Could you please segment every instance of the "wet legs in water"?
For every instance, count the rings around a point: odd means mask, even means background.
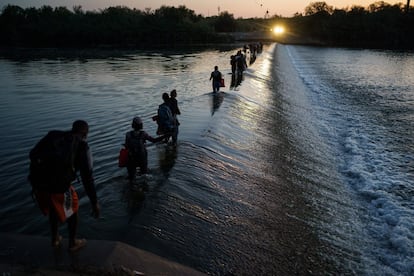
[[[58,232],[59,222],[58,216],[55,211],[53,207],[50,208],[49,220],[52,239],[52,245],[56,247],[60,246],[61,238]],[[66,220],[69,234],[69,248],[73,247],[75,245],[76,241],[77,230],[78,222],[78,213],[75,213]]]

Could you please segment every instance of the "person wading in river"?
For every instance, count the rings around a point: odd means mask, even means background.
[[[213,72],[211,72],[210,79],[208,80],[212,80],[212,84],[213,92],[219,92],[221,83],[222,75],[220,71],[218,70],[218,66],[215,66]]]
[[[173,89],[170,93],[170,97],[168,101],[168,105],[170,108],[174,121],[174,125],[175,129],[172,135],[172,144],[175,146],[177,143],[177,139],[179,130],[179,126],[180,124],[178,120],[177,115],[179,115],[181,114],[180,110],[178,106],[178,102],[176,98],[177,97],[177,93],[175,89]]]
[[[148,174],[148,155],[146,147],[146,142],[147,140],[154,143],[162,140],[166,137],[164,135],[156,138],[150,136],[147,132],[143,130],[143,125],[142,121],[140,117],[135,117],[132,122],[132,126],[133,130],[126,133],[125,146],[128,150],[128,160],[127,164],[128,178],[132,185],[134,181],[136,176],[136,168],[139,167],[140,169],[140,174]]]
[[[79,203],[78,196],[71,183],[77,178],[76,174],[79,170],[83,185],[91,203],[94,217],[99,218],[100,214],[100,208],[98,202],[94,183],[92,161],[92,156],[88,144],[86,140],[89,129],[88,123],[82,120],[78,120],[73,123],[71,131],[61,131],[55,130],[50,132],[38,142],[30,152],[30,169],[29,180],[32,186],[32,193],[39,206],[44,215],[48,215],[51,233],[52,243],[52,247],[60,247],[62,243],[62,236],[59,235],[58,230],[59,223],[67,222],[69,235],[69,251],[74,252],[86,245],[86,239],[76,239],[78,223],[78,213]]]

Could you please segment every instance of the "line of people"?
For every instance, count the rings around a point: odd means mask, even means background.
[[[80,172],[81,180],[92,207],[92,213],[95,218],[99,218],[101,211],[97,196],[93,174],[92,154],[86,140],[89,130],[89,124],[83,120],[75,120],[70,131],[51,130],[37,143],[30,152],[30,168],[28,178],[32,188],[32,196],[43,214],[49,218],[49,224],[51,235],[51,244],[53,248],[61,248],[63,239],[58,230],[60,224],[66,223],[68,227],[68,252],[75,252],[82,248],[86,245],[86,239],[77,238],[79,202],[79,198],[73,183],[77,178],[77,173]],[[164,102],[159,106],[157,115],[153,118],[158,124],[157,137],[153,137],[143,130],[143,123],[140,117],[134,117],[132,121],[133,130],[126,133],[125,146],[129,152],[127,168],[129,180],[132,184],[136,176],[136,168],[140,167],[140,174],[148,173],[148,158],[146,146],[146,141],[155,142],[163,141],[167,142],[171,138],[171,144],[175,146],[177,141],[179,121],[176,116],[181,114],[176,98],[178,94],[174,88],[169,94],[165,92],[162,96]]]
[[[232,75],[231,88],[240,84],[242,80],[243,72],[247,69],[249,65],[253,64],[256,59],[257,54],[262,52],[263,45],[260,41],[259,43],[253,43],[244,45],[242,50],[238,50],[235,55],[231,55],[230,60],[231,69]],[[214,71],[211,72],[209,80],[213,82],[212,83],[213,93],[219,92],[221,87],[225,86],[223,77],[222,73],[218,70],[218,66],[214,66]]]
[[[256,43],[252,43],[244,45],[243,50],[247,55],[247,51],[249,51],[250,58],[249,59],[249,65],[253,64],[255,62],[257,55],[258,54],[262,52],[263,48],[263,44],[260,42]]]
[[[76,179],[76,173],[80,172],[81,180],[92,207],[92,213],[95,218],[99,218],[101,212],[97,197],[93,175],[92,154],[86,140],[89,130],[88,122],[82,120],[78,120],[73,123],[71,131],[51,131],[37,143],[30,153],[30,171],[28,179],[31,184],[33,197],[44,215],[48,216],[51,234],[51,243],[54,248],[62,247],[63,238],[59,235],[58,228],[61,223],[67,222],[69,235],[68,248],[70,252],[75,252],[86,245],[86,240],[77,238],[79,200],[77,193],[72,184]],[[163,141],[167,143],[171,137],[171,144],[176,147],[180,123],[176,116],[181,114],[177,100],[177,92],[174,88],[170,93],[162,93],[163,103],[159,105],[157,115],[152,118],[158,123],[157,137],[150,136],[143,128],[143,120],[138,116],[133,118],[131,126],[133,130],[127,132],[125,136],[125,146],[128,151],[127,169],[129,182],[134,183],[138,167],[141,175],[148,173],[148,155],[146,147],[146,140],[154,143]],[[214,92],[219,92],[220,87],[224,87],[222,74],[216,65],[210,76]],[[247,68],[247,64],[240,51],[236,54],[242,59],[239,67]],[[232,70],[233,76],[237,68],[237,64],[233,69],[233,55],[232,58]]]
[[[248,65],[246,59],[246,54],[241,51],[243,50],[238,50],[236,54],[237,55],[231,55],[230,60],[232,74],[236,74],[240,75],[247,69]]]
[[[230,61],[232,76],[231,83],[230,87],[234,87],[240,85],[243,79],[243,73],[248,67],[250,65],[254,63],[256,59],[258,53],[261,53],[263,49],[263,45],[260,41],[259,43],[253,43],[244,45],[242,50],[238,50],[235,55],[230,55]]]
[[[135,182],[137,168],[140,168],[140,174],[148,174],[148,155],[146,147],[146,140],[155,143],[163,141],[167,143],[171,137],[171,145],[176,146],[180,123],[179,122],[177,116],[181,114],[176,97],[177,97],[177,92],[175,89],[170,92],[169,96],[167,92],[162,94],[163,103],[159,105],[157,115],[152,118],[158,124],[157,133],[158,137],[154,137],[148,134],[143,128],[143,123],[140,117],[134,117],[131,125],[133,130],[127,132],[125,139],[125,146],[128,151],[128,161],[126,166],[128,173],[128,179],[131,184]]]

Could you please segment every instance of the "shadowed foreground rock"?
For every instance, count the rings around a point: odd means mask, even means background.
[[[193,269],[168,260],[153,254],[131,246],[121,242],[93,240],[88,240],[87,245],[76,253],[69,253],[67,249],[67,240],[64,239],[63,244],[59,249],[52,249],[49,238],[46,237],[0,233],[0,275],[7,275],[99,275],[205,275]]]

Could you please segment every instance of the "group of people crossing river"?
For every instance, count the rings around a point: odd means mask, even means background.
[[[243,73],[249,66],[255,62],[257,55],[261,53],[263,49],[263,44],[260,42],[256,43],[252,43],[244,45],[242,50],[238,50],[236,54],[230,57],[230,63],[231,67],[232,77],[231,87],[239,86],[243,78]]]
[[[77,120],[72,124],[72,129],[67,131],[53,130],[48,132],[33,148],[30,152],[30,169],[28,179],[32,188],[32,195],[43,214],[49,216],[49,225],[51,232],[51,247],[58,248],[62,246],[63,239],[58,230],[60,224],[67,222],[69,235],[68,242],[68,251],[73,252],[77,251],[86,245],[86,240],[77,238],[79,199],[78,195],[73,185],[79,172],[86,193],[90,201],[94,217],[100,218],[100,207],[97,196],[93,174],[92,154],[86,140],[89,130],[89,124],[83,120]],[[153,137],[143,130],[143,123],[140,117],[134,117],[131,124],[132,130],[127,132],[125,138],[125,144],[126,159],[122,166],[127,168],[129,182],[133,187],[138,167],[140,174],[148,174],[146,141],[155,142],[166,142],[176,147],[179,123],[177,116],[181,113],[176,100],[177,92],[174,88],[170,93],[162,93],[163,103],[159,105],[157,115],[152,118],[158,125],[157,133],[158,137]]]
[[[238,50],[235,55],[231,55],[230,59],[231,71],[231,82],[230,87],[235,87],[241,84],[243,77],[243,73],[249,66],[255,62],[257,55],[261,53],[263,49],[263,45],[261,42],[255,43],[245,44],[242,49]],[[224,87],[224,80],[222,74],[218,69],[218,66],[215,66],[213,71],[210,76],[210,80],[212,80],[212,87],[214,93],[219,91],[220,87]]]
[[[51,232],[51,243],[53,247],[62,247],[62,238],[59,234],[58,229],[59,224],[66,222],[68,226],[69,238],[68,249],[73,253],[86,245],[86,240],[77,238],[79,198],[72,184],[77,179],[76,175],[78,171],[87,195],[90,200],[93,214],[97,219],[100,215],[100,207],[97,197],[93,175],[92,155],[86,140],[89,130],[88,122],[81,120],[73,121],[72,130],[62,131],[55,130],[51,131],[40,140],[30,152],[30,167],[29,178],[32,188],[32,194],[43,214],[49,216],[49,220]],[[140,174],[148,174],[148,155],[146,147],[146,141],[154,142],[165,142],[174,147],[177,145],[177,138],[180,124],[176,116],[181,114],[177,101],[177,92],[174,88],[170,93],[162,93],[163,103],[159,105],[157,115],[152,118],[158,125],[157,137],[150,136],[144,129],[142,119],[138,116],[133,118],[131,125],[132,129],[126,133],[124,143],[126,155],[122,167],[126,167],[130,184],[134,186],[138,167]],[[243,71],[255,61],[257,54],[261,52],[263,47],[262,43],[246,45],[230,58],[232,77],[231,87],[239,85],[242,79]],[[222,74],[216,65],[210,76],[214,93],[219,92],[220,88],[224,86]]]
[[[163,103],[159,105],[157,115],[152,118],[158,125],[157,132],[158,137],[153,137],[143,130],[143,123],[140,117],[134,117],[131,126],[134,129],[126,133],[125,142],[125,147],[128,151],[128,158],[126,164],[128,175],[128,179],[132,185],[136,176],[136,169],[140,168],[140,174],[148,174],[147,159],[148,159],[146,145],[146,140],[154,143],[162,141],[168,142],[171,137],[170,145],[177,146],[178,129],[180,124],[176,116],[181,114],[176,97],[177,97],[177,92],[174,88],[170,93],[170,96],[167,92],[162,94]]]

